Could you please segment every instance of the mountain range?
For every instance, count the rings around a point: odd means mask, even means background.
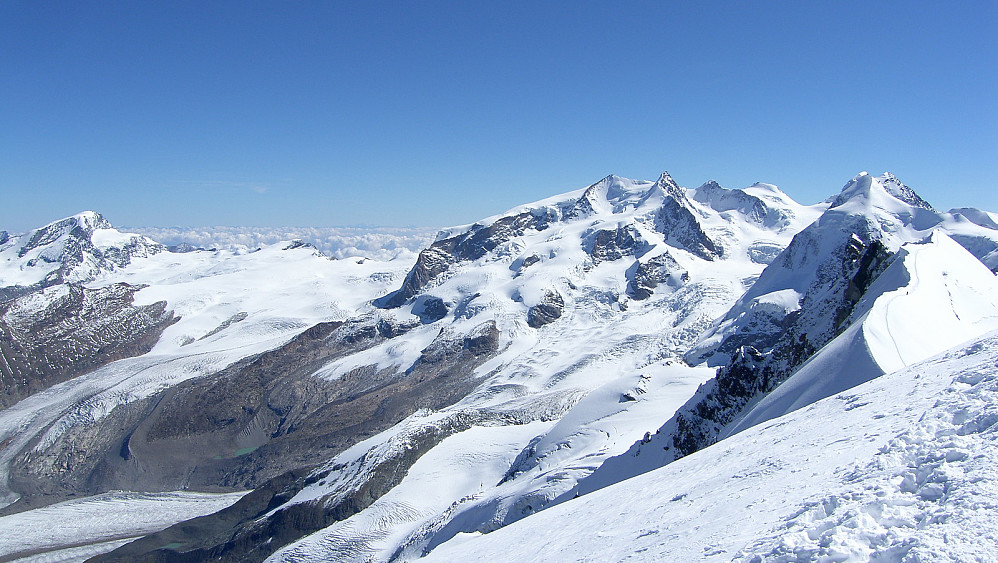
[[[729,190],[712,181],[689,190],[664,173],[654,182],[608,176],[594,184],[467,225],[445,229],[417,257],[332,259],[300,239],[245,252],[162,245],[146,237],[118,232],[97,212],[85,212],[20,235],[0,234],[0,536],[0,561],[32,556],[49,561],[314,561],[505,560],[988,560],[998,558],[994,513],[998,378],[998,215],[968,207],[940,213],[893,175],[859,174],[823,203],[802,206],[770,183]]]

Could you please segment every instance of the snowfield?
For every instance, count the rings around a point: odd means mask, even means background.
[[[734,561],[749,562],[830,561],[998,561],[998,331],[932,358],[879,378],[743,432],[664,467],[564,503],[485,535],[465,534],[432,550],[426,561]]]

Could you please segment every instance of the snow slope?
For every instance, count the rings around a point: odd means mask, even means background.
[[[998,333],[993,333],[743,432],[654,471],[564,503],[486,535],[462,535],[430,552],[429,561],[634,560],[783,562],[807,560],[862,561],[985,561],[998,559],[998,440]]]
[[[928,241],[903,245],[895,260],[870,288],[865,300],[857,305],[852,326],[818,352],[786,381],[764,398],[726,433],[734,433],[858,385],[869,378],[892,372],[933,355],[975,336],[998,328],[998,279],[980,262],[945,234],[936,231]]]
[[[0,473],[26,445],[37,456],[70,430],[102,420],[114,407],[156,394],[192,377],[207,377],[245,357],[278,347],[317,322],[360,318],[379,334],[367,347],[312,364],[302,374],[324,384],[372,377],[403,380],[424,365],[445,364],[477,342],[495,342],[495,351],[449,381],[469,385],[471,393],[439,410],[424,409],[324,460],[288,494],[279,496],[233,545],[303,516],[328,524],[324,508],[361,501],[346,518],[291,542],[271,554],[272,561],[416,559],[425,552],[462,561],[479,548],[501,559],[625,557],[630,544],[650,550],[637,558],[731,556],[754,541],[768,554],[767,531],[831,484],[838,463],[866,464],[880,446],[855,433],[865,428],[883,444],[917,416],[896,405],[883,406],[884,418],[851,419],[870,412],[844,388],[899,368],[994,326],[994,278],[984,266],[998,245],[988,214],[967,210],[941,215],[892,176],[856,176],[838,197],[816,206],[801,206],[770,184],[729,191],[710,181],[694,190],[682,188],[666,172],[655,183],[610,176],[582,190],[528,204],[471,225],[443,230],[416,261],[329,260],[302,243],[280,243],[252,253],[215,252],[161,253],[90,277],[89,287],[119,282],[146,286],[135,295],[137,306],[163,301],[180,317],[148,355],[120,361],[32,396],[0,414]],[[852,325],[802,372],[796,392],[758,403],[754,422],[800,410],[731,437],[719,445],[644,476],[573,500],[579,483],[599,468],[610,483],[634,473],[615,469],[635,441],[662,452],[653,433],[715,375],[712,367],[691,367],[682,360],[726,359],[722,344],[731,338],[778,339],[788,320],[811,314],[830,340],[843,319],[813,303],[839,305],[841,293],[849,299],[857,256],[900,250],[899,258],[868,268],[878,279],[848,320]],[[599,541],[559,541],[546,518],[571,517],[576,524],[588,521],[570,507],[591,507],[608,528]],[[540,522],[546,551],[522,536],[504,549],[492,539],[523,532],[527,522]],[[928,340],[911,322],[944,326],[948,337]],[[844,353],[854,359],[833,375],[821,361],[836,362]],[[787,497],[765,493],[784,481],[792,483]],[[830,436],[803,421],[816,412]],[[609,509],[614,498],[643,515]],[[913,382],[914,408],[927,402]],[[673,525],[637,524],[643,516]],[[815,480],[799,474],[794,467],[808,467]],[[922,242],[933,230],[950,233],[930,240]]]

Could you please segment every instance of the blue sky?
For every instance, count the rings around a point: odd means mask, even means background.
[[[267,2],[6,2],[0,8],[0,226],[17,232],[84,209],[97,209],[118,225],[443,225],[467,223],[526,202],[585,186],[608,173],[653,180],[664,169],[689,188],[713,178],[730,188],[761,181],[776,183],[797,200],[810,204],[835,192],[858,171],[891,171],[939,208],[970,205],[998,211],[998,5],[994,2]]]

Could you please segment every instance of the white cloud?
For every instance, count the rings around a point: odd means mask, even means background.
[[[242,252],[286,240],[301,239],[314,245],[325,254],[339,259],[356,256],[365,256],[373,259],[388,260],[396,257],[414,255],[433,241],[438,229],[421,227],[238,227],[214,226],[210,227],[126,227],[124,231],[140,233],[166,245],[174,245],[185,242],[197,247],[224,249]]]

